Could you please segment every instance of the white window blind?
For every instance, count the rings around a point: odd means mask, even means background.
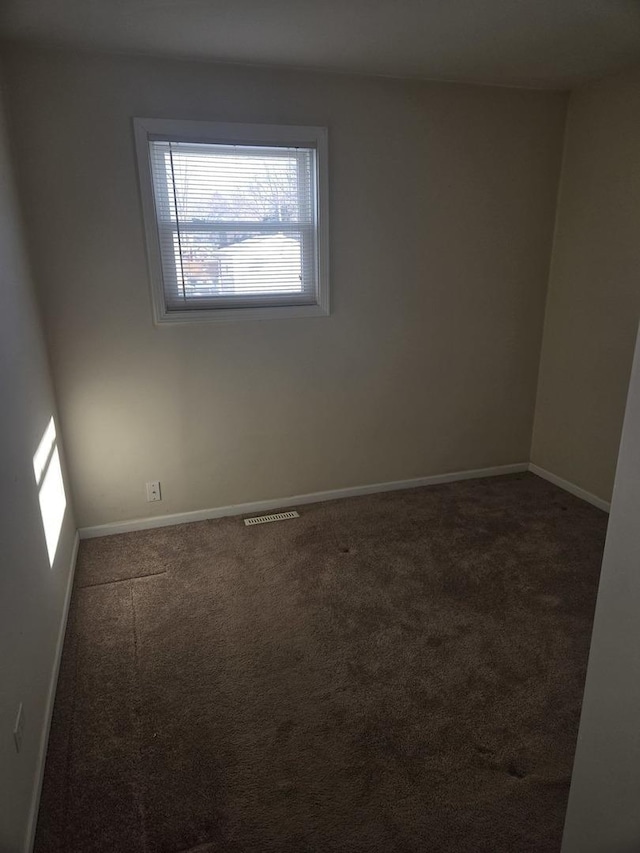
[[[157,324],[326,316],[329,312],[327,129],[322,127],[224,123],[148,118],[133,118],[154,319]]]
[[[239,308],[257,306],[311,305],[317,302],[317,221],[316,152],[315,148],[187,142],[149,138],[149,151],[166,310],[180,311],[207,308]]]

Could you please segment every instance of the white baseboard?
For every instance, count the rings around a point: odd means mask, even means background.
[[[36,783],[33,793],[28,822],[24,849],[25,853],[31,853],[34,845],[38,814],[43,781],[47,750],[59,672],[70,606],[80,537],[76,530],[73,547],[62,615],[56,645],[53,669],[51,675],[45,709],[45,722],[41,735],[36,773]]]
[[[382,483],[351,487],[227,506],[105,524],[81,528],[79,532],[81,540],[109,535],[199,521],[229,516],[259,513],[281,508],[337,499],[439,484],[463,480],[517,473],[527,471],[529,467],[527,462],[504,465]]]
[[[610,503],[585,490],[578,486],[538,466],[533,463],[529,463],[528,470],[538,476],[548,481],[562,489],[608,513],[610,510]]]

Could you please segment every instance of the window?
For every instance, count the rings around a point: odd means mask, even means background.
[[[192,321],[316,316],[328,314],[327,181],[327,137],[326,128],[189,122],[134,118],[134,123],[155,321],[159,323]]]

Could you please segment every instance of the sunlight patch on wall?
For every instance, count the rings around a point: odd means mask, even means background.
[[[51,418],[33,458],[34,473],[39,493],[39,502],[50,566],[51,568],[54,562],[67,503],[66,498],[58,449],[56,439],[56,431],[53,416]]]

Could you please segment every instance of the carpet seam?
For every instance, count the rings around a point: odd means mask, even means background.
[[[118,578],[111,580],[103,581],[87,584],[79,584],[77,589],[85,589],[108,585],[118,583],[124,583],[135,580],[168,574],[167,570],[145,574],[123,578]]]
[[[139,781],[136,785],[138,796],[138,810],[141,823],[142,845],[144,853],[148,853],[149,849],[146,822],[146,812],[143,800],[142,769],[142,720],[140,710],[139,690],[140,674],[138,647],[134,593],[133,583],[130,588],[130,600],[132,612],[132,628],[134,652],[135,678],[135,689],[134,714],[136,722],[136,732],[138,744],[138,756]],[[164,572],[156,574],[167,574]]]

